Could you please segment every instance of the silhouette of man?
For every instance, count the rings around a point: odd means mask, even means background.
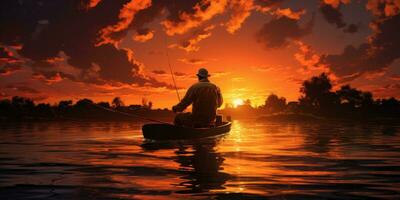
[[[173,106],[172,110],[175,112],[181,112],[187,108],[188,106],[192,104],[192,113],[180,113],[175,116],[174,124],[179,126],[202,127],[207,127],[215,120],[216,116],[216,112],[217,108],[221,106],[223,102],[223,99],[219,87],[209,81],[208,78],[210,76],[205,68],[200,68],[197,74],[198,82],[194,84],[189,88],[181,102],[174,106]]]

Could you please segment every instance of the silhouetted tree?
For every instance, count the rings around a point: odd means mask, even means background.
[[[268,96],[265,102],[265,109],[272,113],[277,112],[282,112],[286,107],[286,99],[283,97],[279,98],[277,95],[273,94],[272,94]]]
[[[372,113],[374,109],[373,105],[374,103],[372,95],[370,92],[364,92],[360,90],[353,88],[349,85],[344,85],[338,90],[336,92],[340,100],[340,106],[342,114],[347,114],[348,117],[350,113],[353,117],[354,115],[358,115],[358,117],[362,117],[365,114]]]
[[[47,119],[53,119],[55,117],[55,113],[53,109],[52,109],[50,104],[42,103],[41,103],[37,105],[35,111],[35,115],[42,118]]]
[[[142,98],[142,107],[146,109],[151,109],[153,105],[153,103],[152,102],[147,100],[146,98]]]
[[[74,107],[79,108],[83,108],[83,109],[85,108],[92,107],[94,102],[92,100],[85,98],[86,99],[82,99],[78,101],[77,102],[74,106]]]
[[[286,108],[287,106],[286,110],[289,112],[294,112],[296,113],[300,111],[299,106],[299,102],[295,101],[290,101],[292,102],[288,102]]]
[[[109,108],[110,108],[110,106],[109,102],[100,102],[96,104],[100,106],[102,107]]]
[[[247,99],[243,101],[243,106],[246,106],[251,107],[251,100],[249,99]]]
[[[61,110],[65,110],[71,107],[73,102],[71,101],[73,100],[63,100],[58,103],[58,108]]]
[[[395,116],[400,117],[400,101],[399,101],[392,97],[393,98],[386,99],[382,99],[378,101],[378,103],[380,106],[380,113],[385,116],[391,116],[389,117]]]
[[[339,98],[335,93],[331,92],[332,86],[327,74],[323,73],[318,76],[314,76],[309,80],[304,81],[300,90],[302,94],[299,100],[301,106],[304,111],[309,112],[316,112],[320,114],[331,115],[336,114],[335,111],[339,102]]]
[[[115,97],[112,102],[112,106],[115,108],[118,108],[124,106],[124,103],[120,97]]]
[[[361,94],[363,93],[361,91],[354,88],[351,88],[350,85],[345,85],[341,87],[340,90],[336,91],[336,93],[340,99],[340,103],[343,105],[347,105],[352,109],[356,108],[361,106],[362,98]]]

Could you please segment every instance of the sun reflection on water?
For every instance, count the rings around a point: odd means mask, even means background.
[[[294,195],[295,199],[306,197],[341,199],[355,195],[361,195],[362,199],[369,197],[379,197],[393,199],[398,199],[398,177],[400,177],[400,138],[398,134],[382,135],[380,127],[359,127],[355,126],[341,127],[333,125],[275,123],[266,123],[262,124],[252,121],[233,121],[231,132],[223,137],[190,141],[146,142],[133,134],[140,134],[138,125],[114,124],[64,125],[62,130],[58,125],[24,127],[18,130],[13,130],[8,134],[0,134],[0,139],[3,143],[0,149],[0,169],[7,172],[6,176],[0,172],[0,184],[12,188],[33,186],[34,192],[38,192],[37,185],[44,188],[42,196],[46,196],[48,191],[59,191],[60,197],[72,190],[82,199],[97,198],[102,199],[113,198],[136,199],[183,199],[198,198],[203,199],[214,198],[231,199],[271,197],[281,199]],[[68,132],[61,134],[65,126]],[[28,137],[21,137],[27,132]],[[51,186],[60,189],[46,188]],[[356,194],[353,188],[357,188]],[[31,194],[27,191],[23,194]]]

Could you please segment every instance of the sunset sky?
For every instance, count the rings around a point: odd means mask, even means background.
[[[230,103],[236,99],[250,99],[254,105],[261,105],[270,93],[286,97],[289,101],[297,100],[302,81],[326,71],[337,87],[343,84],[350,84],[355,87],[373,92],[375,98],[388,97],[400,97],[400,12],[400,0],[210,0],[58,0],[1,0],[0,5],[0,98],[8,98],[18,95],[32,98],[36,101],[54,103],[64,99],[76,100],[89,97],[95,101],[110,101],[119,95],[126,104],[140,104],[142,97],[151,100],[156,108],[170,107],[178,102],[168,65],[167,51],[174,72],[180,95],[183,96],[187,88],[196,81],[195,75],[199,67],[206,67],[211,75],[210,80],[220,87],[226,103]]]

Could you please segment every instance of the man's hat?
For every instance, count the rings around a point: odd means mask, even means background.
[[[198,71],[197,76],[204,78],[206,78],[210,76],[208,73],[208,70],[204,68],[200,68]]]

